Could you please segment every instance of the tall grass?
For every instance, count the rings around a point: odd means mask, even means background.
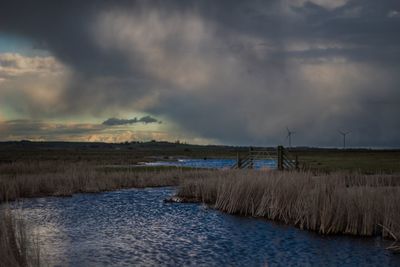
[[[294,225],[300,228],[314,231],[324,234],[348,234],[366,236],[379,234],[385,237],[400,236],[400,177],[392,175],[374,175],[370,176],[353,174],[337,173],[316,176],[310,173],[290,172],[236,171],[221,171],[192,179],[184,179],[179,187],[177,195],[187,200],[204,202],[212,205],[216,208],[228,213],[262,217]]]
[[[60,196],[69,196],[74,193],[110,191],[124,188],[166,186],[176,186],[183,177],[192,177],[196,171],[192,171],[184,169],[156,169],[152,171],[135,168],[119,168],[107,169],[103,168],[83,162],[74,163],[62,162],[42,162],[25,162],[0,165],[0,202],[14,200],[21,197]]]
[[[13,215],[9,209],[4,207],[0,209],[0,266],[5,267],[22,266],[20,267],[31,266],[40,266],[40,258],[38,245],[30,234],[24,221]]]
[[[165,186],[178,185],[179,180],[189,176],[194,177],[197,172],[183,169],[171,169],[165,170],[157,169],[152,171],[135,168],[104,168],[84,162],[77,163],[54,161],[27,161],[8,164],[0,164],[0,203],[9,201],[24,197],[53,196],[69,196],[75,193],[109,191],[123,188]],[[0,267],[19,266],[40,266],[40,261],[38,244],[33,242],[26,226],[23,220],[15,217],[9,210],[0,207]]]

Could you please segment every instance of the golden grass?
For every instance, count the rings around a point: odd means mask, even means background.
[[[62,162],[39,162],[26,162],[0,165],[0,202],[10,201],[23,197],[56,196],[69,196],[74,193],[93,192],[109,191],[126,188],[133,188],[165,186],[176,186],[183,177],[191,177],[198,171],[183,169],[169,169],[165,170],[159,169],[149,170],[145,170],[138,168],[114,168],[110,170],[83,162],[74,163]]]
[[[40,262],[39,247],[30,234],[23,220],[16,218],[9,209],[3,206],[0,210],[0,267],[6,267],[19,266],[23,267],[28,266],[40,266]]]
[[[187,200],[194,201],[199,201],[213,205],[215,208],[228,213],[268,218],[297,226],[302,229],[312,230],[324,234],[348,234],[366,236],[379,234],[385,237],[399,236],[400,228],[400,177],[393,175],[353,175],[342,173],[336,173],[317,176],[310,173],[264,171],[228,171],[211,172],[203,176],[183,180],[179,188],[177,195]]]

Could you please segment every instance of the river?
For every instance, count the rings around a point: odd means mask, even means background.
[[[164,199],[174,194],[175,188],[148,188],[146,189],[133,189],[93,194],[77,194],[67,198],[52,197],[28,199],[11,204],[14,210],[29,221],[30,226],[38,235],[43,262],[51,266],[221,266],[385,266],[400,266],[400,255],[395,255],[384,249],[389,243],[378,238],[359,238],[343,236],[322,236],[292,227],[260,219],[228,215],[199,204],[163,203]]]

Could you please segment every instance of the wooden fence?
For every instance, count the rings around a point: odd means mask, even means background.
[[[279,170],[291,170],[299,168],[299,164],[298,160],[297,155],[291,155],[289,151],[282,146],[279,146],[275,149],[254,149],[250,148],[246,156],[242,158],[240,156],[238,152],[238,154],[236,163],[231,167],[234,169],[251,169],[255,167],[256,161],[269,160],[276,162],[276,168]]]

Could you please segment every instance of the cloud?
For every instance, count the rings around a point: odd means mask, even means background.
[[[350,0],[293,0],[295,1],[291,0],[288,1],[286,0],[283,1],[293,6],[303,6],[306,4],[310,4],[310,3],[329,9],[333,9],[341,7],[345,5]]]
[[[20,139],[29,140],[63,140],[63,138],[67,137],[71,140],[80,140],[81,137],[101,131],[103,129],[102,125],[78,123],[54,123],[37,120],[32,120],[21,119],[17,120],[1,121],[0,126],[1,131],[0,136],[1,140],[22,140]]]
[[[23,117],[40,117],[44,114],[49,114],[46,116],[53,116],[65,106],[63,102],[63,94],[69,79],[70,70],[55,58],[51,56],[26,56],[15,53],[0,53],[0,104],[2,108],[9,110]]]
[[[138,121],[146,124],[151,123],[161,123],[163,122],[159,121],[156,119],[150,116],[145,116],[141,118]]]
[[[41,57],[37,56],[33,57],[29,57],[16,53],[0,53],[0,75],[5,76],[15,76],[24,74],[29,73],[41,74],[52,73],[58,73],[64,71],[64,67],[53,57],[49,56]]]
[[[2,67],[20,73],[20,78],[11,81],[11,74],[0,76],[1,104],[23,117],[52,118],[74,116],[92,116],[98,118],[111,118],[111,124],[130,121],[111,117],[125,117],[133,112],[142,112],[157,117],[161,116],[173,124],[183,134],[229,144],[275,144],[285,142],[285,127],[295,128],[297,133],[293,140],[294,145],[340,145],[337,128],[346,128],[352,131],[351,144],[363,146],[399,146],[400,123],[396,116],[400,113],[399,73],[400,67],[400,22],[393,11],[400,9],[398,0],[378,1],[373,0],[299,1],[121,1],[117,2],[88,0],[78,6],[76,1],[55,1],[26,2],[23,10],[17,0],[7,3],[0,11],[0,31],[21,35],[43,45],[68,74],[51,74],[50,68],[37,80],[32,72],[15,63],[5,62]]]
[[[400,12],[396,10],[390,10],[388,13],[388,17],[391,18],[399,18],[400,16]]]
[[[137,127],[134,131],[129,127],[109,127],[106,125],[91,123],[80,123],[68,122],[60,123],[37,120],[20,119],[16,120],[0,121],[0,140],[5,141],[25,140],[38,141],[63,141],[67,140],[72,141],[107,142],[145,141],[155,140],[174,141],[179,140],[204,144],[212,143],[210,140],[199,138],[195,136],[185,135],[165,129]],[[148,121],[149,116],[142,117],[143,121]]]
[[[156,119],[150,116],[146,116],[139,118],[139,119],[135,117],[136,118],[130,119],[126,119],[110,118],[103,122],[102,124],[104,125],[111,126],[124,125],[140,123],[148,124],[151,123],[161,123],[161,121],[159,121]]]

